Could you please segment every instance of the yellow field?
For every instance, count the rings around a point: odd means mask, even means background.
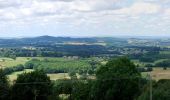
[[[152,72],[144,72],[141,74],[145,77],[146,77],[151,74],[152,78],[153,79],[157,81],[161,79],[170,79],[170,68],[166,69],[168,70],[163,70],[163,68],[154,68]]]
[[[69,75],[67,74],[69,73],[61,73],[57,74],[47,74],[50,78],[50,80],[54,80],[63,79],[70,79]]]
[[[69,75],[67,74],[69,73],[59,73],[57,74],[47,74],[50,78],[52,80],[65,79],[70,79]],[[30,69],[25,69],[24,71],[20,71],[12,73],[13,74],[8,75],[9,81],[13,82],[14,81],[16,80],[18,75],[23,73],[26,72],[30,72],[34,70]]]
[[[23,73],[26,72],[30,72],[34,70],[30,69],[24,69],[26,70],[22,71],[15,72],[9,75],[7,75],[9,79],[10,82],[11,80],[11,82],[15,80],[16,80],[18,75]]]

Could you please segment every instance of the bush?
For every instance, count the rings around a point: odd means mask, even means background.
[[[26,62],[25,65],[25,69],[33,69],[34,65],[34,64],[30,62]]]
[[[47,100],[48,96],[52,93],[52,85],[50,79],[46,74],[44,71],[40,70],[37,70],[32,72],[20,74],[17,79],[12,88],[12,100],[34,100],[34,99],[36,95],[36,100]],[[22,84],[22,83],[26,83],[27,84]]]

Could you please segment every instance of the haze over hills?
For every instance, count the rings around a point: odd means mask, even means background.
[[[167,36],[166,38],[160,37],[149,37],[145,36],[141,37],[130,37],[132,36],[124,37],[58,37],[45,35],[43,36],[33,37],[15,38],[1,38],[0,41],[0,46],[2,47],[6,47],[11,46],[9,47],[20,46],[33,46],[39,44],[49,45],[60,44],[81,45],[88,45],[86,44],[95,45],[112,45],[116,46],[125,45],[123,46],[132,45],[139,45],[137,46],[146,45],[154,45],[152,46],[159,45],[168,45],[170,42],[170,40]]]

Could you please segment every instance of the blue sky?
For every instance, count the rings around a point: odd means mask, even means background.
[[[46,35],[59,36],[100,36],[98,37],[105,36],[170,36],[170,0],[0,0],[0,37],[21,37]]]

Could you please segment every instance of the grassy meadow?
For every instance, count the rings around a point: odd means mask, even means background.
[[[2,68],[7,67],[12,67],[20,64],[24,64],[32,58],[24,57],[18,57],[15,59],[7,58],[1,57],[0,60],[0,67],[4,67]]]

